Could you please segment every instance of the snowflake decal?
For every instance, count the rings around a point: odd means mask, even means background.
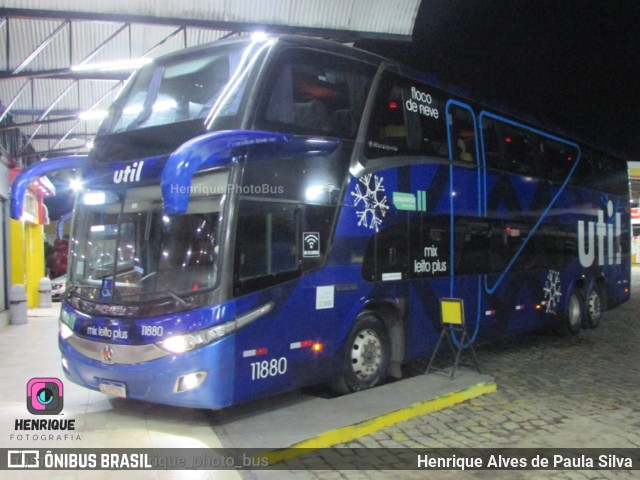
[[[546,313],[551,314],[555,314],[559,305],[561,296],[562,296],[560,280],[559,276],[561,272],[553,270],[549,270],[546,279],[544,289],[544,298],[546,306]]]
[[[383,184],[383,178],[376,175],[366,174],[361,177],[353,192],[350,193],[354,198],[353,207],[361,207],[356,212],[359,219],[358,226],[363,226],[370,229],[374,229],[377,233],[389,207],[387,203],[387,198],[385,194],[385,188]]]

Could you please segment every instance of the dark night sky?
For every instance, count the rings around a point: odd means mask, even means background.
[[[625,0],[423,0],[418,15],[411,48],[388,45],[374,45],[380,53],[393,56],[433,75],[441,81],[460,87],[486,102],[508,107],[511,112],[526,114],[544,125],[552,125],[587,142],[601,145],[632,160],[640,160],[640,1]]]

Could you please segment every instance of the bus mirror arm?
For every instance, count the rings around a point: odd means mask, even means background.
[[[74,156],[62,157],[35,163],[24,170],[16,177],[11,186],[10,195],[10,214],[11,218],[18,220],[22,217],[25,192],[32,181],[50,172],[67,169],[75,169],[84,167],[87,156]]]
[[[273,147],[286,150],[288,154],[293,153],[311,155],[315,155],[332,151],[340,144],[339,140],[320,138],[311,138],[297,139],[291,135],[274,132],[257,131],[233,130],[209,133],[198,137],[186,143],[168,157],[161,175],[161,187],[163,199],[164,211],[165,215],[173,215],[185,213],[188,207],[189,199],[189,193],[193,176],[201,168],[209,168],[219,165],[224,165],[241,149],[262,149],[267,146],[264,154],[274,156]]]
[[[189,192],[193,176],[197,170],[205,165],[211,167],[225,164],[235,149],[257,144],[282,142],[288,140],[289,136],[271,132],[251,131],[219,131],[197,137],[187,142],[170,155],[166,162],[161,175],[161,186],[165,215],[173,215],[185,213],[188,207],[189,197]]]

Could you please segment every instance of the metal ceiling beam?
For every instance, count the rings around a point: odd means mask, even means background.
[[[65,154],[71,152],[79,152],[84,149],[81,147],[67,147],[69,148],[50,149],[18,154],[12,154],[11,156],[15,158],[34,157],[38,157],[42,159],[46,158],[50,158],[61,154]]]
[[[45,109],[39,109],[33,108],[29,109],[24,108],[20,109],[15,109],[11,111],[14,116],[33,116],[40,117],[45,111]],[[76,109],[60,109],[56,110],[54,109],[49,111],[49,115],[60,116],[66,116],[73,115],[77,116],[82,110]]]
[[[39,121],[26,122],[18,123],[13,123],[9,125],[4,125],[0,126],[0,131],[17,130],[26,127],[30,127],[35,125],[44,124],[52,124],[66,122],[70,121],[77,120],[78,116],[76,115],[69,115],[55,118],[51,118]]]
[[[2,122],[17,101],[31,83],[31,80],[26,80],[19,90],[14,96],[0,116],[0,123]]]
[[[77,80],[116,81],[121,82],[127,79],[131,73],[130,71],[73,71],[67,68],[47,70],[27,71],[22,71],[29,62],[24,61],[22,66],[12,71],[6,70],[0,72],[0,80],[15,79],[48,79]],[[106,47],[109,42],[126,29],[132,26],[129,24],[124,24],[116,31],[78,63],[80,65],[85,64]],[[142,56],[146,56],[178,34],[185,32],[186,27],[179,27],[146,51]]]
[[[77,140],[86,141],[94,137],[94,135],[89,133],[77,133],[68,136],[66,140]],[[42,134],[32,135],[32,140],[60,140],[60,134],[46,134]]]
[[[98,105],[116,89],[120,85],[116,85],[91,105],[86,111],[91,111]],[[55,144],[54,148],[57,148],[75,129],[82,121],[78,119],[78,120],[69,130],[65,135],[61,137],[57,143]]]
[[[43,41],[14,69],[12,73],[18,74],[30,64],[51,42],[66,28],[70,25],[70,21],[65,21],[60,25]]]
[[[30,145],[43,125],[41,122],[45,119],[54,108],[73,88],[77,86],[78,82],[77,80],[66,87],[41,115],[37,119],[38,124],[37,126],[23,146],[25,148]]]
[[[74,80],[101,80],[122,81],[127,79],[131,73],[130,71],[88,71],[74,72],[67,68],[61,69],[43,70],[29,71],[25,71],[18,74],[6,70],[0,71],[0,80],[14,79],[45,78],[65,79]]]
[[[136,23],[160,25],[168,25],[241,32],[263,31],[269,33],[286,33],[318,36],[338,39],[344,41],[353,41],[361,39],[373,39],[407,41],[411,41],[411,34],[407,35],[366,31],[366,32],[332,28],[280,25],[245,22],[235,22],[199,19],[191,19],[168,17],[159,17],[140,15],[70,11],[66,10],[36,10],[21,8],[0,8],[0,16],[70,20],[97,21],[125,23]]]
[[[152,47],[142,54],[141,57],[144,57],[167,42],[169,40],[175,36],[182,32],[182,33],[186,32],[186,27],[182,26],[178,28]],[[186,49],[186,37],[185,39],[184,45]]]
[[[78,82],[76,81],[67,86],[50,105],[40,116],[37,121],[42,121],[53,111],[55,106],[67,95],[67,93],[77,86]]]
[[[115,38],[122,32],[127,29],[131,28],[131,23],[125,23],[118,29],[100,44],[80,61],[77,65],[83,65],[90,61],[94,57],[107,46],[109,42]]]

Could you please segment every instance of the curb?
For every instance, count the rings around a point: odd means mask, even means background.
[[[327,448],[354,440],[363,436],[372,434],[379,430],[416,417],[441,410],[497,390],[497,385],[493,382],[482,382],[465,389],[454,392],[422,402],[415,403],[407,407],[378,416],[358,423],[322,433],[318,435],[294,444],[287,448],[275,450],[260,455],[263,458],[268,458],[270,465],[299,457],[317,449]]]

